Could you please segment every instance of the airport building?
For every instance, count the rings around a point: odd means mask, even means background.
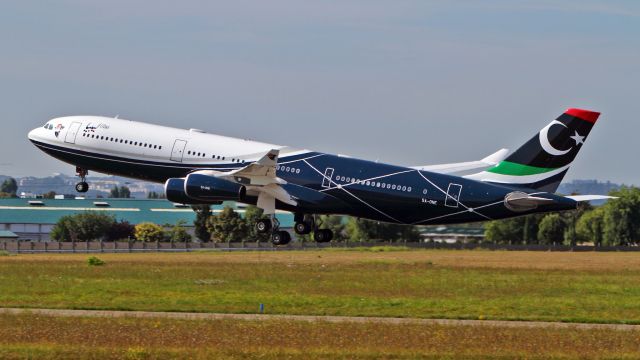
[[[15,233],[20,240],[51,241],[50,234],[53,227],[61,217],[89,211],[99,211],[114,215],[117,220],[125,220],[135,225],[144,222],[150,222],[162,225],[174,225],[180,221],[184,222],[188,231],[192,233],[193,225],[196,215],[190,207],[171,203],[165,200],[130,199],[0,199],[0,232],[5,231]],[[293,214],[283,212],[276,215],[283,229],[291,229],[294,223]],[[230,202],[219,206],[211,206],[214,213],[221,211],[224,205],[229,205],[242,214],[245,206]]]

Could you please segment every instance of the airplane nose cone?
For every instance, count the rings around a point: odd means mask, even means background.
[[[36,128],[32,130],[28,133],[28,139],[32,141],[37,140],[38,138],[38,134],[39,134],[41,129],[40,128]]]

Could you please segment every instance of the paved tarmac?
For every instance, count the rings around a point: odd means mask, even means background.
[[[523,328],[562,328],[585,329],[602,329],[636,331],[640,331],[640,325],[614,324],[582,323],[549,322],[537,321],[516,321],[482,320],[432,319],[410,318],[376,317],[319,316],[298,315],[242,314],[168,312],[128,311],[92,310],[44,309],[11,308],[0,308],[0,314],[30,314],[52,316],[79,317],[152,318],[163,318],[187,320],[215,320],[230,319],[252,321],[287,320],[291,321],[360,323],[373,322],[392,324],[411,324],[457,326],[481,326]]]

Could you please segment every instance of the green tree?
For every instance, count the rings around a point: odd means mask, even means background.
[[[365,242],[370,240],[369,232],[365,225],[361,224],[363,220],[353,217],[349,217],[346,224],[345,228],[346,234],[349,240],[355,242]]]
[[[539,223],[538,238],[540,243],[547,244],[561,244],[563,241],[566,228],[565,222],[559,214],[555,213],[551,213],[546,215]]]
[[[344,241],[348,239],[346,231],[346,225],[343,220],[343,216],[322,215],[318,218],[320,218],[320,222],[323,228],[330,229],[333,233],[333,241]]]
[[[528,239],[530,235],[530,228],[532,219],[528,219],[526,225],[524,217],[519,217],[515,218],[492,221],[488,222],[485,226],[485,241],[498,244],[516,244],[524,242],[525,233]]]
[[[127,239],[135,239],[135,227],[127,221],[122,220],[118,222],[114,222],[111,227],[107,231],[106,236],[107,240],[112,241]]]
[[[148,193],[147,196],[148,199],[161,199],[165,197],[163,195],[158,193],[154,191],[152,191]]]
[[[599,207],[593,210],[585,212],[579,219],[576,224],[576,231],[579,238],[584,241],[589,241],[593,242],[595,246],[602,246],[603,241],[604,223],[604,207]]]
[[[627,245],[637,243],[640,238],[640,189],[633,187],[624,187],[609,194],[619,198],[608,201],[604,206],[604,229],[603,242],[607,245]]]
[[[207,227],[212,236],[213,240],[219,242],[236,242],[245,239],[247,234],[247,228],[246,223],[242,217],[230,207],[226,206],[218,215],[212,216],[209,219],[207,223]]]
[[[120,198],[127,198],[125,199],[131,198],[131,193],[130,189],[126,186],[122,186],[120,189]]]
[[[420,228],[413,226],[394,224],[362,219],[350,218],[345,226],[341,227],[345,235],[351,241],[359,242],[368,241],[399,241],[403,240],[410,241],[418,241],[420,238]]]
[[[209,219],[212,215],[211,208],[209,205],[195,205],[191,207],[196,214],[196,218],[194,221],[194,232],[196,237],[202,242],[207,242],[211,241],[211,234],[208,229],[207,224]]]
[[[55,196],[58,194],[54,191],[50,191],[44,194],[43,193],[43,198],[46,199],[55,199]]]
[[[146,242],[150,242],[163,241],[165,237],[165,232],[163,228],[159,225],[152,223],[147,222],[145,223],[141,223],[135,226],[135,238],[140,241]]]
[[[577,242],[584,241],[577,232],[577,223],[583,214],[593,209],[593,206],[588,202],[578,202],[576,210],[566,211],[559,213],[566,225],[564,238],[564,242],[571,245],[571,246],[575,246]]]
[[[490,243],[515,244],[534,244],[538,243],[538,225],[545,214],[532,214],[524,216],[492,221],[485,223],[485,241]]]
[[[52,230],[51,235],[53,239],[60,241],[68,241],[72,240],[83,241],[88,241],[101,239],[105,237],[113,226],[115,222],[115,218],[111,215],[93,212],[87,212],[74,215],[64,216],[58,221]]]
[[[270,237],[270,233],[259,233],[255,227],[255,224],[258,220],[268,218],[268,216],[264,215],[262,209],[252,205],[251,205],[246,208],[244,216],[245,221],[247,228],[247,241],[256,241],[264,242],[269,241]]]
[[[110,191],[110,193],[109,197],[112,198],[129,198],[131,197],[131,193],[129,188],[125,186],[120,187],[116,186]]]
[[[17,196],[18,186],[16,180],[13,178],[9,178],[4,181],[0,186],[0,193],[4,193],[6,197],[10,197],[14,198]]]
[[[187,231],[184,227],[185,221],[180,219],[171,229],[169,232],[169,236],[172,242],[191,242],[192,237]]]
[[[59,241],[69,241],[73,240],[76,235],[76,222],[73,215],[67,215],[59,218],[57,222],[52,229],[50,234],[52,239]]]

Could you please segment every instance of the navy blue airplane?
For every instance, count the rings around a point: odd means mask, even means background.
[[[89,170],[166,184],[165,193],[169,201],[184,204],[217,204],[227,200],[258,205],[270,218],[254,224],[261,233],[271,232],[273,244],[287,244],[291,239],[289,233],[280,230],[273,214],[279,209],[295,213],[295,230],[299,235],[313,232],[316,242],[330,241],[333,236],[330,230],[320,228],[317,218],[318,214],[340,214],[390,223],[417,225],[461,223],[499,219],[535,213],[576,209],[578,202],[607,198],[599,196],[559,196],[555,192],[599,116],[597,112],[572,108],[566,111],[508,157],[507,150],[503,149],[479,161],[416,167],[399,166],[211,134],[195,129],[185,130],[114,118],[91,116],[76,116],[56,118],[31,131],[28,137],[33,144],[51,156],[75,166],[81,181],[76,185],[77,192],[87,192],[86,176]]]

